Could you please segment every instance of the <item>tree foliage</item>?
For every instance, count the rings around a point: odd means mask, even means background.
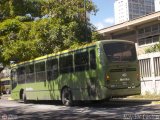
[[[145,50],[145,54],[146,53],[159,52],[160,52],[160,42],[159,44],[155,44],[155,45]]]
[[[0,3],[1,6],[0,11],[0,16],[2,16],[3,20],[0,24],[0,57],[1,61],[5,63],[9,63],[9,61],[25,61],[39,56],[48,54],[73,47],[90,42],[97,39],[97,34],[92,32],[96,29],[90,24],[88,19],[86,19],[85,12],[92,13],[96,13],[96,8],[90,0],[85,0],[86,4],[84,7],[84,0],[26,0],[2,0]],[[33,16],[37,17],[41,17],[39,20],[34,20]],[[4,6],[9,6],[7,11]],[[29,12],[32,16],[26,16]],[[49,17],[42,17],[44,15]]]
[[[9,18],[13,18],[17,16],[23,16],[29,13],[33,16],[41,16],[41,4],[40,0],[0,0],[0,20],[4,20]]]

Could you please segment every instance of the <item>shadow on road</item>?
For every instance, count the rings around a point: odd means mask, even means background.
[[[61,101],[41,101],[35,102],[37,101],[29,101],[28,105],[20,102],[10,101],[6,101],[4,102],[0,101],[0,111],[1,109],[0,115],[0,119],[5,116],[10,117],[14,117],[19,120],[70,120],[89,120],[94,119],[98,120],[113,119],[124,119],[124,115],[127,114],[142,114],[142,112],[150,111],[148,113],[152,114],[152,112],[155,114],[159,114],[160,108],[160,107],[153,106],[155,107],[148,106],[146,106],[152,102],[153,101],[135,100],[128,100],[114,99],[108,102],[96,101],[76,101],[74,105],[71,107],[62,106]],[[6,104],[7,105],[2,105],[2,104]]]
[[[72,107],[88,107],[103,108],[112,108],[123,107],[128,106],[126,107],[132,106],[136,106],[150,104],[153,102],[150,100],[128,100],[116,99],[112,99],[114,100],[106,101],[74,101],[74,105],[73,103]],[[61,101],[27,101],[30,103],[37,104],[50,105],[63,106]]]

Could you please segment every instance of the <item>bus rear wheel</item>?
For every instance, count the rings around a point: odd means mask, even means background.
[[[70,89],[69,88],[65,88],[62,90],[62,94],[61,98],[63,105],[68,106],[72,106],[73,105],[72,94]]]

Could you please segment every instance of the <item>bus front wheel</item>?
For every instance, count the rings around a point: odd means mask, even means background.
[[[74,105],[73,104],[72,95],[71,90],[67,87],[62,90],[62,94],[61,98],[63,105],[68,106]]]

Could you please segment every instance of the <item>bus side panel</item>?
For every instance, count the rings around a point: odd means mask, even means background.
[[[17,85],[17,87],[13,89],[12,90],[11,96],[13,98],[11,99],[18,100],[20,99],[20,92],[21,88],[24,88],[26,86],[24,85],[19,85],[21,84]]]
[[[53,81],[45,82],[47,81],[43,82],[38,82],[34,84],[28,84],[27,83],[26,92],[27,99],[34,100],[60,100],[60,93],[58,89],[58,85],[54,83],[56,82],[52,80]]]

